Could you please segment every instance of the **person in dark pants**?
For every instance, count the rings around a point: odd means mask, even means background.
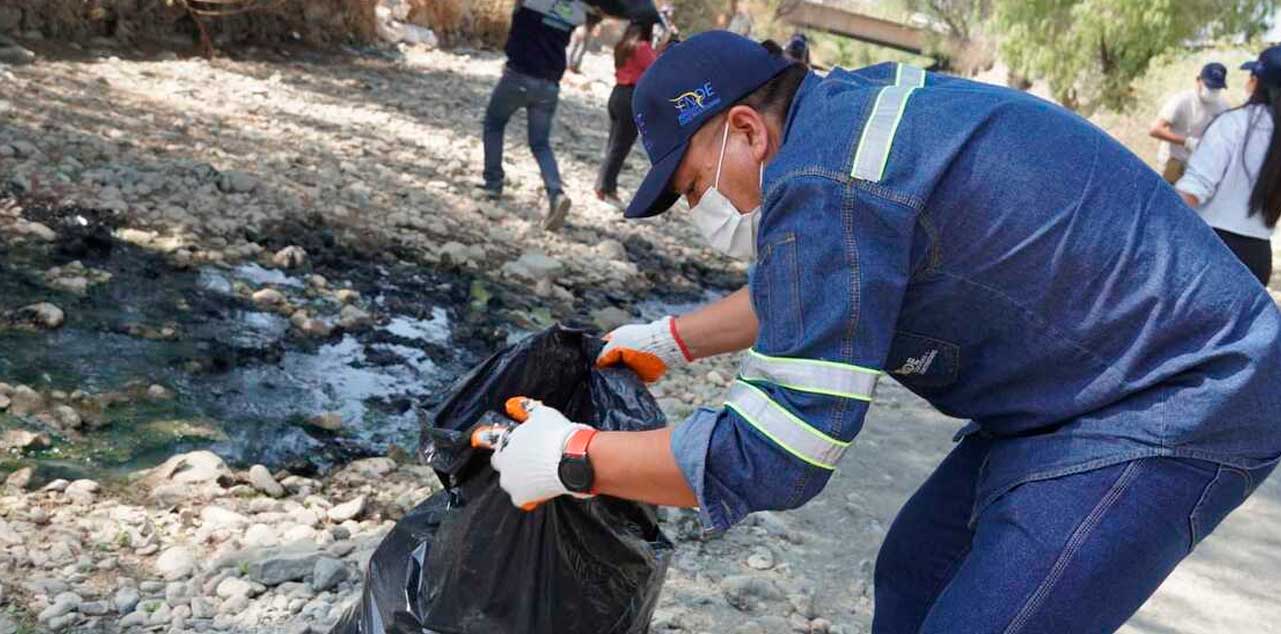
[[[616,74],[616,85],[611,93],[608,103],[610,130],[604,161],[601,166],[596,184],[596,197],[621,211],[626,208],[617,193],[617,182],[618,176],[638,135],[631,104],[635,84],[657,57],[657,52],[651,44],[653,40],[653,24],[632,22],[627,28],[614,50]],[[666,29],[663,41],[659,42],[659,50],[665,47],[676,31],[672,29]]]
[[[1281,46],[1275,46],[1264,51],[1256,62],[1249,65],[1254,80],[1252,95],[1245,105],[1224,113],[1214,120],[1205,131],[1202,141],[1187,163],[1186,173],[1175,186],[1188,204],[1194,208],[1262,284],[1267,285],[1272,272],[1272,237],[1281,218],[1281,120]]]
[[[550,141],[550,135],[559,96],[559,84],[567,65],[566,48],[574,29],[586,21],[586,6],[578,0],[522,0],[517,2],[505,50],[508,60],[486,110],[483,126],[484,164],[484,183],[480,186],[490,198],[496,199],[501,196],[504,182],[502,159],[505,127],[513,114],[523,107],[526,111],[530,148],[539,166],[548,199],[548,211],[542,222],[543,229],[554,231],[562,226],[572,203],[565,193]]]

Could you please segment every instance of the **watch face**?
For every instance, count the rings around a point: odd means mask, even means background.
[[[584,458],[571,458],[567,457],[562,459],[558,470],[560,478],[565,487],[572,492],[579,493],[586,493],[590,491],[593,482],[594,474],[590,463]]]

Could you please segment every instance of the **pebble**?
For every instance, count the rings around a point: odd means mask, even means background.
[[[149,386],[146,393],[148,398],[154,401],[159,401],[170,400],[173,396],[172,392],[163,386],[154,384]]]
[[[761,546],[754,549],[746,561],[747,566],[753,569],[762,571],[772,569],[775,565],[775,557],[772,551],[767,547]]]
[[[34,474],[34,469],[31,467],[24,467],[16,470],[7,477],[4,484],[8,488],[22,491],[28,488]],[[34,509],[39,510],[43,513],[43,509]]]
[[[0,434],[0,449],[31,450],[38,450],[51,446],[50,436],[20,429],[9,429]]]
[[[252,299],[256,304],[266,307],[275,307],[284,305],[287,301],[285,294],[275,289],[268,288],[255,291],[252,295]]]
[[[336,412],[327,412],[307,419],[307,424],[313,427],[328,431],[340,431],[343,427],[343,419],[341,414]],[[282,483],[287,487],[287,484]]]
[[[760,609],[764,602],[781,601],[785,598],[782,592],[773,581],[765,578],[751,575],[736,575],[725,578],[721,583],[722,594],[731,606],[743,611],[754,611]]]
[[[345,330],[354,330],[362,328],[372,323],[372,318],[369,313],[351,304],[347,304],[341,309],[338,317],[337,324]]]
[[[69,498],[78,502],[86,504],[91,503],[97,493],[100,489],[100,485],[92,480],[82,479],[69,483],[65,490],[64,494]]]
[[[67,405],[60,405],[54,407],[51,413],[54,419],[55,424],[61,429],[66,430],[75,430],[80,428],[82,424],[82,419],[77,411],[73,408]]]
[[[226,599],[234,597],[243,596],[247,597],[253,590],[253,584],[243,579],[235,577],[229,577],[222,580],[217,587],[215,593],[218,597]]]
[[[59,307],[49,302],[42,302],[23,307],[15,311],[13,318],[43,329],[52,330],[61,327],[65,322],[65,312]]]
[[[360,300],[361,295],[358,291],[350,289],[340,289],[334,293],[334,296],[337,301],[342,304],[351,304]]]
[[[248,477],[251,484],[255,489],[271,497],[281,497],[285,495],[284,487],[278,483],[267,468],[262,465],[252,465],[248,472]]]
[[[289,269],[301,267],[307,262],[307,253],[302,247],[296,246],[288,246],[275,253],[272,258],[272,262],[277,268]]]
[[[154,564],[154,569],[164,580],[171,581],[185,578],[194,572],[196,562],[195,557],[191,550],[182,546],[174,546],[165,550],[157,559]]]
[[[107,601],[94,601],[92,602],[86,602],[79,604],[77,611],[87,616],[104,616],[111,612],[112,607]]]
[[[365,496],[358,496],[357,498],[335,506],[328,510],[327,514],[330,520],[334,522],[339,523],[349,520],[356,519],[364,513],[367,502]]]
[[[341,560],[325,557],[317,559],[314,569],[312,587],[318,592],[332,589],[348,577],[348,568]]]

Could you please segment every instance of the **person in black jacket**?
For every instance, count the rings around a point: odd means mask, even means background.
[[[484,160],[484,183],[480,186],[489,197],[496,199],[501,196],[504,182],[502,159],[505,127],[513,114],[522,107],[526,110],[530,148],[539,166],[548,199],[548,209],[542,223],[544,230],[555,231],[562,226],[573,202],[565,194],[558,167],[550,142],[550,136],[559,94],[559,83],[567,67],[566,47],[575,28],[586,21],[587,8],[580,0],[518,0],[505,49],[507,60],[503,73],[491,96],[484,118],[483,128]]]

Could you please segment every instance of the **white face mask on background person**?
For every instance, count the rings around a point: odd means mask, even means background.
[[[760,224],[761,206],[757,206],[749,212],[743,213],[718,190],[728,135],[729,122],[727,119],[714,182],[702,196],[692,211],[692,218],[696,227],[712,248],[734,258],[749,260],[756,260],[756,238]],[[763,163],[760,169],[761,182],[763,187]]]
[[[1197,86],[1197,95],[1202,103],[1209,104],[1216,102],[1218,100],[1219,90],[1210,89],[1202,83]]]

